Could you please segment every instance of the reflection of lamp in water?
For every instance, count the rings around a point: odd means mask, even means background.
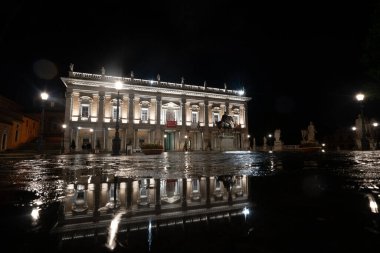
[[[116,236],[118,231],[118,227],[123,214],[125,214],[125,210],[121,212],[117,213],[111,222],[108,231],[108,236],[107,240],[106,247],[112,250],[116,247]]]
[[[356,98],[360,105],[361,111],[361,132],[361,149],[364,150],[368,150],[369,148],[369,143],[365,135],[366,135],[365,127],[364,110],[364,103],[365,95],[361,93],[360,93],[356,95]]]
[[[37,224],[40,217],[39,212],[40,209],[38,208],[34,208],[31,213],[32,220],[32,224],[35,225]]]
[[[245,206],[242,212],[245,217],[245,221],[247,217],[250,213],[249,209],[246,207]]]

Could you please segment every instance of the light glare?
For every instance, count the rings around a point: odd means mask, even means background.
[[[44,100],[44,101],[48,99],[49,95],[48,93],[44,92],[42,92],[41,95],[41,99]]]
[[[361,93],[360,93],[356,95],[356,99],[359,101],[363,101],[365,99],[365,95]]]

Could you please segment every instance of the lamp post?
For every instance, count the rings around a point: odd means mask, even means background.
[[[372,125],[374,128],[374,149],[376,150],[378,147],[378,135],[377,131],[378,131],[377,127],[379,126],[378,122],[373,122]]]
[[[112,155],[120,155],[121,144],[121,140],[119,136],[119,90],[122,86],[122,83],[119,81],[115,83],[115,87],[117,90],[117,101],[116,116],[115,135],[114,139],[112,141]]]
[[[39,151],[42,152],[44,151],[44,129],[45,107],[45,103],[47,100],[49,96],[49,94],[45,92],[43,92],[40,94],[42,102],[41,107],[42,107],[41,120],[40,130],[39,147]]]
[[[61,154],[63,154],[65,149],[64,148],[64,137],[66,126],[67,128],[66,124],[62,124],[62,141],[61,150]]]
[[[167,150],[167,145],[168,147],[167,142],[167,134],[164,134],[164,149],[165,153]]]
[[[273,150],[273,145],[272,141],[274,141],[272,139],[273,135],[272,134],[268,134],[268,138],[269,146],[270,151],[268,152],[272,152]]]
[[[361,131],[361,149],[364,150],[368,150],[369,148],[369,143],[366,137],[365,125],[364,112],[364,103],[365,95],[361,93],[358,93],[356,96],[356,100],[359,102],[361,110]]]

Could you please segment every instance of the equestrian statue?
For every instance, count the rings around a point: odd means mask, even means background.
[[[234,126],[234,121],[232,116],[230,116],[225,112],[221,119],[221,121],[216,122],[216,124],[219,130],[222,129],[232,129]]]

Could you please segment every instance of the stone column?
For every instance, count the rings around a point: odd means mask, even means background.
[[[204,101],[205,105],[205,124],[203,136],[203,149],[207,151],[211,149],[211,144],[209,128],[209,101],[207,100]]]
[[[181,102],[182,116],[182,128],[186,128],[186,100],[185,98],[181,98]]]
[[[105,150],[104,141],[104,133],[103,129],[104,115],[104,109],[105,93],[104,91],[100,91],[99,94],[99,98],[98,115],[97,128],[95,131],[97,130],[98,131],[97,138],[99,139],[100,147],[99,151],[101,150]],[[96,147],[97,141],[96,139],[94,145],[94,147]],[[103,146],[102,144],[103,142]]]
[[[160,192],[161,184],[160,186],[161,180],[159,178],[157,179],[155,179],[155,207],[156,213],[160,213],[161,211],[161,197]]]
[[[98,170],[95,175],[92,179],[93,185],[94,183],[94,205],[93,216],[95,221],[97,221],[100,215],[100,212],[98,211],[100,207],[100,203],[101,185],[101,176]]]
[[[64,141],[63,139],[64,145],[64,152],[66,153],[70,151],[71,140],[70,137],[70,132],[71,126],[70,126],[72,111],[72,104],[73,94],[71,91],[67,91],[65,94],[66,99],[65,104],[66,107],[65,112],[64,124],[66,124],[66,128],[64,131]]]
[[[188,179],[184,178],[182,180],[182,208],[185,209],[187,208],[187,180]]]
[[[129,98],[128,115],[128,119],[127,136],[127,143],[133,144],[134,138],[133,123],[134,125],[134,97],[135,97],[133,93],[129,94]]]
[[[161,139],[161,97],[162,96],[158,95],[156,97],[156,122],[155,139],[155,143],[161,144],[162,140]]]
[[[79,142],[79,129],[75,128],[74,130],[75,136],[74,134],[75,138],[76,150],[80,150],[81,148],[81,144]]]
[[[104,141],[103,146],[103,150],[105,151],[109,151],[108,148],[108,137],[109,133],[108,128],[104,127],[106,128],[103,128],[104,132],[104,139],[103,139]]]
[[[249,132],[248,125],[247,108],[248,110],[247,103],[248,102],[244,102],[244,104],[241,108],[243,112],[242,113],[244,126],[245,126],[243,130],[242,128],[243,139],[244,137],[244,149],[249,149],[250,145],[250,142],[248,136]]]
[[[206,177],[206,206],[209,207],[210,207],[211,202],[210,197],[210,177]]]
[[[204,120],[205,124],[205,128],[207,128],[208,130],[209,124],[209,102],[210,101],[206,100],[204,102],[204,115],[205,119]]]
[[[131,209],[132,205],[132,193],[133,189],[132,185],[133,181],[131,178],[128,178],[127,181],[127,196],[126,200],[127,204],[126,202],[127,209]]]
[[[186,100],[185,98],[181,98],[182,115],[182,121],[181,134],[180,138],[182,138],[182,141],[181,139],[179,140],[180,146],[180,151],[184,144],[184,137],[186,134]]]

